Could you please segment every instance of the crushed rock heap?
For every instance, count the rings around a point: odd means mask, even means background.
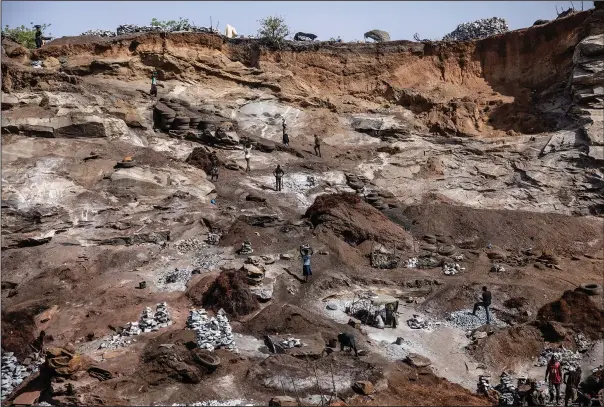
[[[557,356],[560,363],[563,368],[570,370],[576,370],[576,368],[580,366],[580,363],[582,356],[580,352],[575,352],[569,349],[563,347],[558,349],[552,348],[545,348],[541,353],[535,365],[541,367],[547,365],[552,356]]]
[[[209,318],[205,309],[192,310],[189,315],[187,322],[187,328],[194,330],[196,335],[197,344],[199,348],[211,351],[217,348],[225,348],[232,351],[237,351],[235,344],[231,326],[227,318],[224,310],[220,309],[217,313],[216,317]]]
[[[472,310],[470,309],[461,310],[450,313],[446,318],[446,324],[452,326],[458,327],[467,331],[475,329],[486,324],[486,315],[484,309],[480,308],[475,315],[472,315]],[[496,326],[507,326],[506,323],[496,318],[491,309],[490,318],[490,324]]]
[[[142,333],[157,331],[161,328],[167,327],[173,324],[166,303],[162,301],[162,303],[157,304],[155,314],[150,307],[146,307],[142,313],[139,321],[127,323],[119,334],[112,336],[105,341],[101,343],[100,348],[105,349],[113,349],[125,346],[136,340],[134,339],[129,339],[129,337],[140,335]]]
[[[185,21],[181,21],[170,27],[163,27],[147,25],[145,26],[141,26],[133,24],[126,24],[118,26],[115,32],[110,30],[89,30],[81,34],[81,36],[113,37],[117,36],[137,33],[160,32],[202,32],[209,33],[213,32],[217,33],[217,31],[209,28],[196,26]]]
[[[19,385],[29,376],[38,370],[40,365],[44,363],[44,359],[38,357],[34,360],[30,359],[26,362],[26,365],[19,363],[13,352],[3,352],[1,358],[1,400],[5,400],[12,392]]]
[[[509,31],[508,25],[505,19],[496,17],[493,17],[488,19],[482,19],[471,22],[461,24],[453,31],[443,37],[443,41],[466,41],[485,38],[491,36],[505,33]]]

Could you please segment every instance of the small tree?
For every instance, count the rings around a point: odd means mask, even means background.
[[[272,45],[279,45],[290,33],[290,29],[285,23],[284,17],[279,16],[270,16],[263,19],[259,20],[261,26],[258,32],[258,37]]]
[[[19,27],[11,28],[7,24],[2,31],[2,34],[12,39],[22,45],[26,48],[31,49],[36,49],[35,39],[35,35],[36,29],[33,25],[33,23],[30,23],[31,27],[27,28],[24,24]],[[52,24],[42,24],[41,27],[42,33]],[[49,36],[52,34],[48,34]]]

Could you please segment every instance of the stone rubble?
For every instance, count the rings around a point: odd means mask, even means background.
[[[505,272],[505,268],[500,264],[496,263],[495,262],[492,266],[490,271],[493,272]]]
[[[253,250],[250,242],[248,241],[244,241],[241,248],[238,253],[241,255],[247,255],[253,253]]]
[[[157,280],[156,284],[158,291],[182,291],[186,290],[187,285],[192,276],[192,269],[182,269],[176,268],[173,270],[165,270],[159,274]]]
[[[139,321],[127,323],[119,334],[113,335],[101,343],[99,349],[114,349],[126,346],[137,340],[131,337],[145,333],[157,331],[162,328],[165,328],[173,324],[166,302],[157,304],[155,313],[150,307],[146,307],[142,313]]]
[[[575,344],[576,342],[578,352],[584,353],[585,352],[589,350],[593,345],[593,343],[586,338],[584,334],[580,333],[579,333],[574,336]]]
[[[254,404],[245,404],[244,405],[245,401],[240,399],[234,399],[230,400],[209,400],[201,402],[196,402],[192,404],[179,404],[175,403],[171,406],[177,406],[182,407],[180,406],[203,407],[212,407],[235,406],[251,406]]]
[[[459,24],[455,30],[443,37],[443,41],[466,41],[485,38],[491,36],[502,34],[509,31],[509,28],[505,19],[496,17],[485,19],[480,19],[473,22],[470,22]]]
[[[211,245],[215,245],[219,243],[221,236],[220,234],[214,233],[210,233],[208,234],[207,243]]]
[[[109,37],[113,37],[117,36],[116,32],[108,30],[89,30],[79,35],[84,36],[90,36]]]
[[[414,314],[412,318],[406,321],[408,326],[413,329],[430,329],[432,328],[432,324],[428,321],[416,314]]]
[[[460,271],[464,271],[466,269],[461,267],[458,263],[444,263],[442,267],[443,273],[446,275],[457,275]]]
[[[482,393],[487,393],[490,388],[491,388],[490,381],[490,376],[488,375],[480,375],[479,378],[477,386],[477,391],[479,394]]]
[[[517,390],[516,386],[512,383],[513,378],[504,372],[500,375],[500,384],[495,386],[495,390],[499,392],[499,405],[503,405],[510,406],[514,405],[514,395]]]
[[[195,331],[196,335],[197,347],[211,351],[217,348],[225,348],[232,351],[237,351],[231,327],[229,322],[223,309],[220,309],[215,317],[210,318],[204,309],[191,310],[187,322],[187,328]]]
[[[165,28],[156,26],[152,26],[148,25],[144,26],[140,26],[133,24],[126,24],[118,26],[116,32],[117,36],[122,35],[138,33],[157,32],[205,32],[210,33],[212,32],[217,33],[217,31],[209,28],[201,27],[196,26],[186,22],[180,22],[180,23],[169,28]]]
[[[446,318],[446,325],[457,327],[467,331],[475,329],[486,324],[486,315],[484,309],[481,308],[477,311],[476,316],[472,315],[472,309],[467,309],[461,310],[450,313]],[[496,318],[491,309],[490,313],[491,318],[490,323],[494,326],[507,326],[506,323]]]
[[[5,400],[12,392],[18,386],[29,376],[38,370],[40,365],[44,363],[44,359],[40,358],[38,354],[34,354],[34,358],[28,358],[32,361],[26,366],[20,363],[19,363],[13,352],[3,352],[1,358],[1,400]]]
[[[212,270],[218,267],[223,264],[229,260],[226,256],[222,255],[219,253],[204,253],[199,255],[193,262],[194,266],[203,270]]]
[[[419,264],[418,258],[413,257],[415,258],[409,258],[406,262],[404,267],[407,268],[417,268]]]
[[[189,238],[191,239],[180,240],[174,244],[174,247],[181,255],[190,251],[198,251],[207,247],[205,243],[195,238]]]
[[[42,61],[36,60],[32,60],[30,63],[31,66],[36,69],[41,69],[42,67]]]
[[[543,367],[547,365],[552,356],[552,355],[557,356],[562,368],[570,370],[574,370],[580,366],[580,361],[582,357],[581,353],[570,350],[563,347],[561,348],[550,348],[548,347],[543,350],[539,356],[535,366]]]
[[[285,340],[282,340],[279,344],[282,348],[287,349],[292,349],[292,348],[305,346],[306,345],[302,343],[300,339],[294,338],[289,338]]]

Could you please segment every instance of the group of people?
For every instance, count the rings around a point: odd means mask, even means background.
[[[560,405],[561,399],[560,389],[562,381],[565,385],[564,406],[568,406],[569,402],[574,403],[579,397],[578,389],[581,382],[581,378],[582,372],[580,367],[574,370],[569,370],[562,375],[562,370],[561,365],[557,357],[553,355],[547,365],[545,376],[545,380],[549,388],[549,393],[550,403],[555,402],[555,405]],[[530,383],[530,390],[523,395],[521,404],[529,406],[545,406],[546,404],[543,394],[537,387],[537,382],[533,379]]]

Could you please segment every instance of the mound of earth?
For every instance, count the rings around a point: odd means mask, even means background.
[[[37,338],[37,333],[35,319],[36,316],[48,308],[40,304],[34,304],[22,309],[9,312],[2,312],[1,317],[2,347],[4,351],[14,352],[15,356],[19,358],[32,352],[28,345],[32,343]]]
[[[382,243],[393,243],[402,249],[412,248],[412,238],[404,229],[391,221],[379,211],[360,199],[357,195],[350,193],[341,193],[339,194],[327,194],[319,196],[306,212],[305,215],[319,231],[324,230],[329,230],[352,246],[357,246],[366,241],[374,241]]]
[[[271,304],[249,321],[244,324],[243,329],[249,333],[256,336],[260,336],[268,334],[312,334],[320,332],[324,340],[336,338],[340,330],[335,324],[329,324],[317,316],[296,306],[289,304]]]
[[[519,211],[478,209],[444,204],[433,204],[396,208],[385,211],[386,216],[395,222],[409,227],[414,236],[420,236],[431,234],[439,234],[460,241],[472,242],[475,247],[485,247],[488,243],[505,248],[525,249],[530,247],[542,250],[548,249],[557,253],[580,252],[587,249],[587,242],[597,241],[602,238],[602,224],[600,220],[552,213],[540,213]]]
[[[591,300],[587,294],[576,290],[569,290],[564,292],[560,299],[551,303],[544,305],[538,312],[537,317],[537,321],[542,323],[552,321],[560,322],[577,332],[581,332],[592,339],[600,339],[604,338],[604,333],[602,329],[604,325],[604,310]]]
[[[259,305],[256,296],[252,293],[242,272],[231,270],[224,270],[216,279],[202,297],[202,305],[207,309],[217,311],[222,308],[232,317],[236,317],[246,315],[258,309]]]
[[[206,147],[196,147],[186,159],[186,163],[190,164],[196,167],[201,169],[207,173],[209,173],[211,169],[211,163],[210,156],[211,154]]]

